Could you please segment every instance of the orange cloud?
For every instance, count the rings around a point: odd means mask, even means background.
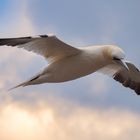
[[[137,140],[140,139],[139,128],[140,130],[140,118],[139,114],[137,114],[117,109],[105,110],[92,109],[76,106],[78,105],[73,105],[67,102],[60,100],[56,103],[53,101],[47,101],[40,100],[37,104],[31,105],[26,104],[28,103],[21,103],[10,101],[6,103],[1,104],[0,111],[0,139],[3,140],[32,140],[30,139],[39,140],[47,140],[45,139],[54,140],[78,140],[76,139],[85,140],[90,140],[94,139],[103,140],[105,139],[110,140],[122,140],[126,139],[129,140],[133,139]]]

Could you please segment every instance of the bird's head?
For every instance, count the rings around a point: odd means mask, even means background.
[[[105,46],[104,52],[104,56],[109,60],[114,62],[120,64],[128,70],[130,69],[128,67],[124,60],[125,59],[125,55],[124,51],[120,48],[116,46],[112,45],[107,45],[109,46]]]

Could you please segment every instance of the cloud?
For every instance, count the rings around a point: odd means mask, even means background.
[[[46,101],[40,98],[37,102],[32,105],[28,103],[22,102],[12,101],[10,97],[5,102],[1,103],[0,110],[0,139],[5,140],[19,140],[17,139],[24,140],[24,139],[28,140],[32,139],[37,140],[41,139],[42,140],[47,140],[45,139],[54,140],[75,140],[79,139],[84,140],[90,140],[95,139],[102,140],[106,139],[111,140],[122,140],[126,139],[129,140],[133,139],[138,140],[140,139],[139,131],[140,127],[140,115],[135,113],[129,112],[124,110],[116,109],[101,110],[95,108],[91,109],[83,107],[76,105],[72,105],[70,102],[52,98],[52,99]]]
[[[14,31],[15,35],[19,36],[19,35],[23,36],[26,35],[24,36],[35,34],[35,29],[32,22],[30,17],[28,13],[28,2],[29,1],[25,0],[21,2],[20,3],[21,8],[20,11],[20,16],[17,18],[18,22],[17,21],[15,26],[16,28],[14,28],[13,33]],[[16,31],[14,30],[16,29]]]
[[[5,22],[5,20],[2,20],[0,24],[1,28],[1,34],[0,36],[3,37],[10,37],[21,36],[34,34],[35,31],[31,20],[30,19],[29,15],[28,14],[28,10],[27,12],[28,5],[27,0],[25,0],[21,2],[20,2],[16,0],[12,3],[14,4],[10,7],[13,7],[13,9],[10,9],[9,7],[9,11],[6,16],[8,18]],[[11,15],[12,10],[14,10],[14,13],[16,14]]]
[[[20,75],[23,71],[24,70],[31,64],[32,64],[35,58],[36,61],[36,56],[35,54],[26,52],[26,51],[15,48],[12,48],[3,46],[1,49],[0,54],[1,58],[0,63],[0,73],[1,77],[0,82],[0,89],[6,87],[6,84],[7,86],[9,82],[12,83],[13,83],[20,80],[22,77]]]

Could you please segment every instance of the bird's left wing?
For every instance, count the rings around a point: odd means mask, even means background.
[[[41,55],[50,60],[54,62],[65,57],[77,54],[81,51],[80,50],[69,45],[58,39],[56,36],[40,35],[41,36],[33,37],[29,37],[11,38],[6,38],[0,39],[0,46],[5,45],[14,47],[23,48],[29,51],[31,51]]]
[[[123,86],[128,87],[135,91],[136,93],[136,94],[140,95],[140,72],[137,67],[133,64],[129,62],[126,62],[127,66],[128,66],[129,70],[128,70],[122,66],[121,65],[113,64],[109,65],[105,67],[100,70],[99,71],[99,72],[112,76],[114,79],[115,80],[121,83]]]

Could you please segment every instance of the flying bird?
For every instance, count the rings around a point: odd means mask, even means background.
[[[22,86],[24,87],[26,86],[47,83],[56,83],[68,81],[76,79],[90,74],[95,72],[99,72],[110,76],[117,81],[121,83],[122,83],[123,86],[128,87],[132,89],[136,92],[136,94],[140,95],[140,72],[138,68],[133,64],[129,62],[125,61],[125,54],[123,50],[117,46],[113,45],[102,45],[82,47],[76,48],[72,46],[65,43],[56,37],[57,36],[39,35],[41,36],[34,37],[30,37],[8,38],[4,38],[0,39],[0,46],[4,45],[26,49],[27,51],[31,51],[43,56],[49,62],[48,66],[36,75],[27,81],[24,82],[14,87],[15,88]]]

